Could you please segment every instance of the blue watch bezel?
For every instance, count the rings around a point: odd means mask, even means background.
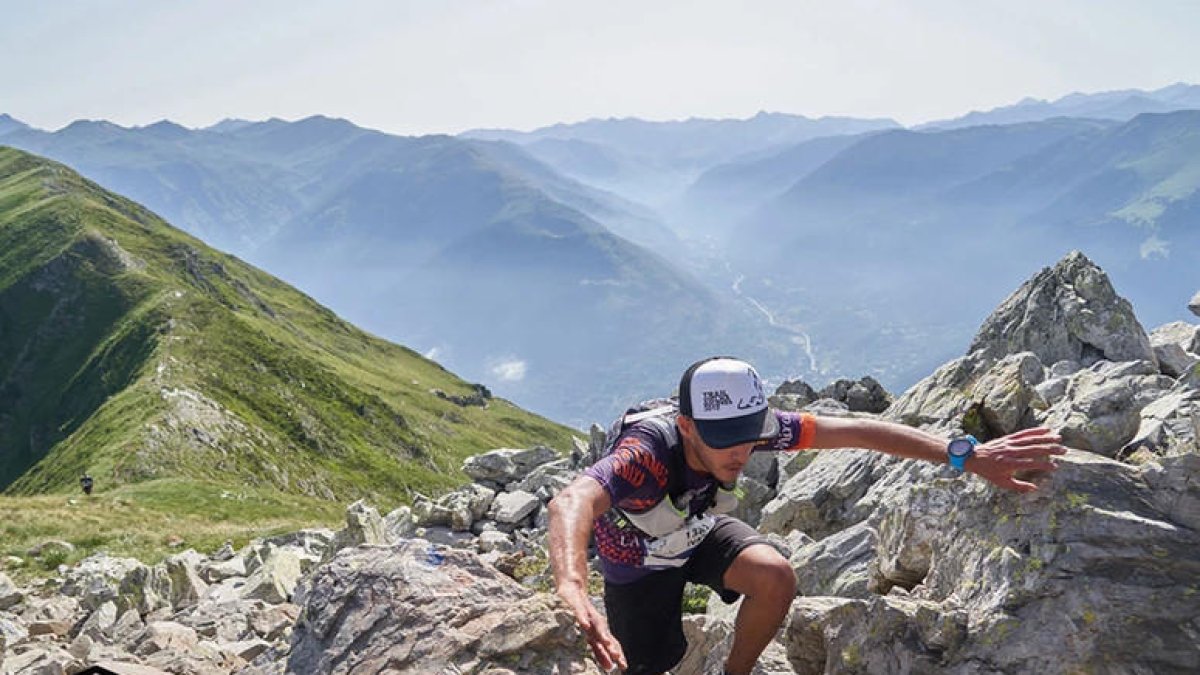
[[[973,435],[965,435],[951,440],[947,445],[947,454],[950,466],[959,472],[965,471],[965,463],[974,453],[974,448],[978,445],[978,441]],[[967,446],[964,452],[955,453],[956,446],[960,446],[965,443]]]

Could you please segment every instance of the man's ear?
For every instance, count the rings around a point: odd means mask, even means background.
[[[694,421],[689,417],[681,414],[676,417],[677,425],[682,433],[686,436],[691,437],[695,435],[696,431]]]

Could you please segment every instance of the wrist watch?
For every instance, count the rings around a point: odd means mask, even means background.
[[[957,471],[962,473],[965,469],[965,461],[974,454],[975,447],[978,443],[977,439],[971,435],[967,435],[950,440],[947,446],[947,453],[949,460],[949,464]]]

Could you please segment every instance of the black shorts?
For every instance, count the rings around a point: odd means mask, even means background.
[[[687,646],[681,624],[683,594],[686,582],[702,584],[719,593],[723,602],[732,603],[740,597],[738,593],[724,587],[723,576],[739,553],[750,545],[768,542],[766,538],[742,521],[723,515],[717,517],[717,523],[682,567],[655,572],[630,584],[605,584],[604,600],[610,629],[622,646],[628,665],[625,675],[653,675],[667,671],[683,659]]]

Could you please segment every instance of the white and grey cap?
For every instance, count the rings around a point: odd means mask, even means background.
[[[726,448],[749,442],[770,440],[776,438],[780,431],[776,416],[769,410],[763,384],[757,371],[748,363],[731,357],[712,357],[692,364],[684,373],[679,386],[680,413],[694,420],[697,429],[705,444],[713,448]]]

